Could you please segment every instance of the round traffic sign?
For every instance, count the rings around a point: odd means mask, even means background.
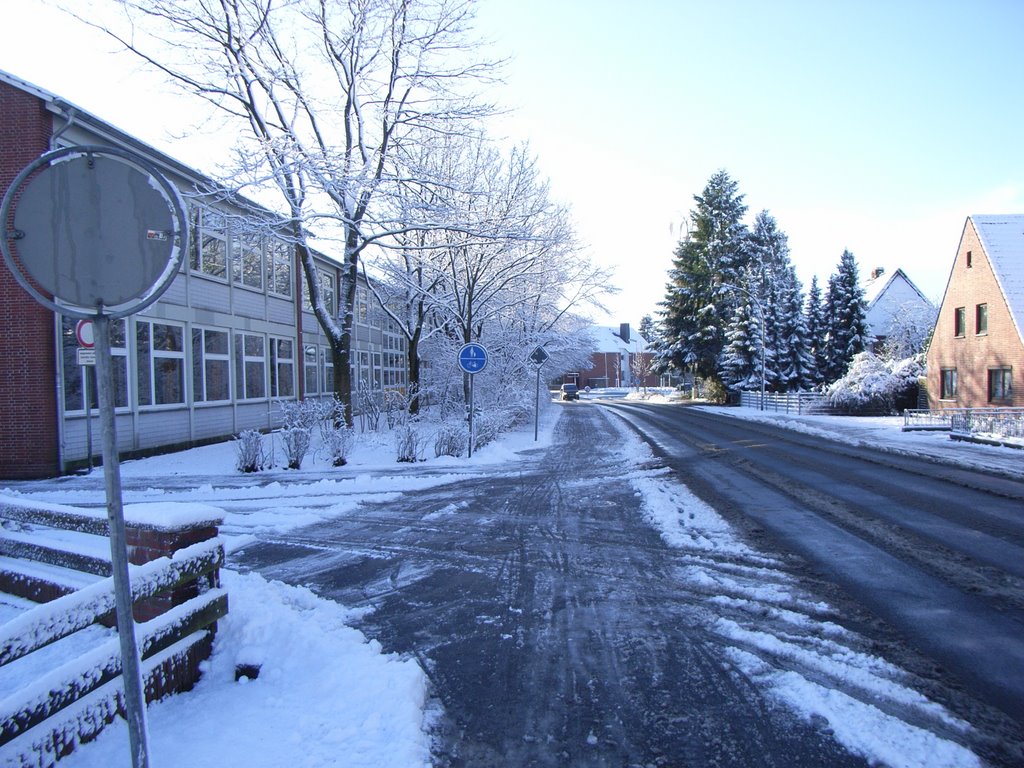
[[[458,364],[463,371],[468,374],[475,374],[480,372],[486,367],[488,354],[486,348],[478,343],[468,343],[461,348],[458,354]]]
[[[93,321],[84,319],[77,321],[75,329],[76,338],[80,347],[90,349],[94,347],[95,342]]]
[[[117,319],[137,312],[156,301],[174,279],[186,251],[188,234],[184,203],[177,189],[143,157],[114,147],[82,146],[62,148],[46,153],[21,171],[5,194],[0,209],[0,221],[13,221],[13,227],[0,238],[0,249],[16,280],[40,303],[65,316],[87,319],[101,313]]]

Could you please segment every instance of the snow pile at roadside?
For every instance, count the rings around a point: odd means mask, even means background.
[[[210,768],[241,766],[248,768],[322,768],[331,764],[352,768],[411,768],[430,765],[430,744],[423,719],[428,683],[417,662],[382,653],[379,644],[346,625],[354,613],[307,590],[267,581],[255,573],[243,575],[224,570],[221,575],[232,601],[228,616],[220,622],[213,655],[204,665],[204,675],[191,694],[170,697],[148,708],[150,754],[152,765]],[[119,719],[96,740],[60,763],[68,768],[102,768],[127,764],[130,756],[126,724]],[[258,679],[234,681],[238,664],[260,665]]]
[[[669,545],[689,554],[678,576],[688,589],[702,597],[708,629],[724,641],[729,659],[744,676],[756,681],[804,720],[826,726],[841,745],[871,762],[898,768],[966,768],[982,765],[976,755],[952,739],[968,735],[971,727],[913,689],[909,674],[883,660],[857,649],[867,644],[858,636],[839,625],[833,608],[805,594],[779,561],[751,549],[741,541],[720,515],[674,480],[666,478],[667,470],[638,470],[630,477],[645,515]],[[648,448],[617,421],[625,453],[637,468],[653,458]]]

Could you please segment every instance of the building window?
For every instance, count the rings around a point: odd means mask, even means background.
[[[986,334],[988,329],[987,304],[978,304],[976,307],[976,334],[981,335]]]
[[[317,273],[320,292],[323,303],[329,315],[335,317],[335,280],[333,275],[326,271],[318,269]],[[312,311],[312,303],[307,283],[304,279],[303,284],[303,294],[304,306],[307,310]]]
[[[79,366],[77,358],[78,343],[76,335],[77,319],[61,316],[61,341],[62,351],[64,407],[65,412],[79,412],[85,410],[85,395],[83,377],[83,371],[88,378],[89,404],[90,409],[98,409],[98,397],[96,383],[95,366]],[[114,387],[114,408],[124,408],[128,406],[127,359],[127,351],[125,341],[125,320],[112,320],[109,324]]]
[[[240,400],[265,398],[266,394],[266,367],[265,338],[260,335],[244,333],[236,333],[234,338],[235,354],[236,398]]]
[[[957,368],[946,368],[941,370],[941,391],[940,398],[944,400],[955,400],[957,396]]]
[[[181,404],[185,403],[185,358],[183,342],[184,330],[181,326],[143,320],[136,320],[136,331],[137,392],[140,406]]]
[[[263,290],[263,238],[260,233],[249,231],[244,231],[236,234],[232,239],[232,278],[235,283],[258,290]]]
[[[334,368],[332,350],[328,347],[321,347],[321,358],[323,362],[323,370],[324,374],[322,392],[323,394],[328,395],[333,394],[335,389]]]
[[[961,337],[965,336],[966,330],[966,311],[965,307],[958,307],[955,309],[954,324],[954,333],[956,337]]]
[[[191,252],[190,265],[192,270],[211,276],[226,279],[227,273],[227,245],[226,222],[224,216],[208,209],[194,208],[192,212],[192,220],[193,234],[191,242]]]
[[[213,402],[230,400],[230,365],[228,331],[197,328],[192,328],[192,355],[193,397],[195,402]]]
[[[966,268],[972,268],[973,264],[972,252],[967,250],[966,255]]]
[[[318,348],[314,345],[307,345],[304,349],[304,376],[305,392],[307,395],[319,393]]]
[[[290,297],[292,293],[292,268],[294,249],[293,245],[277,238],[271,237],[267,243],[267,289],[274,293]]]
[[[294,345],[293,340],[280,338],[270,338],[271,362],[271,397],[289,398],[295,395],[294,380],[295,376]]]
[[[988,374],[988,399],[990,402],[999,401],[1008,401],[1012,399],[1012,368],[1008,367],[989,369]]]

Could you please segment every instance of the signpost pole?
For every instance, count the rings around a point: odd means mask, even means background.
[[[469,434],[468,457],[472,459],[474,439],[474,385],[475,375],[470,374],[469,391],[470,396],[469,409]]]
[[[109,317],[101,313],[94,318],[96,357],[97,389],[102,433],[102,455],[110,531],[110,545],[115,593],[116,617],[122,660],[122,678],[133,768],[148,768],[149,764],[145,703],[142,683],[140,658],[136,640],[128,566],[126,531],[123,513],[119,465],[114,417],[114,389],[109,334]]]
[[[535,430],[534,441],[538,442],[539,425],[540,377],[541,366],[538,365],[536,375],[535,415]]]
[[[90,391],[89,384],[89,366],[80,366],[83,384],[83,390],[85,401],[86,435],[87,463],[88,473],[92,474],[93,464],[92,416]]]

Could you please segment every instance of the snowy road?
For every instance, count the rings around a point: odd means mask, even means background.
[[[909,672],[877,656],[886,646],[862,631],[877,629],[861,615],[833,609],[828,585],[808,575],[796,559],[772,554],[771,547],[750,548],[666,474],[662,460],[638,465],[622,447],[631,440],[611,414],[594,404],[566,406],[552,448],[535,463],[361,505],[342,517],[262,539],[233,555],[235,565],[314,590],[343,604],[369,608],[358,627],[392,651],[413,654],[428,672],[438,704],[435,763],[440,766],[822,766],[866,765],[863,756],[893,765],[917,765],[925,753],[928,765],[972,765],[961,743],[999,764],[1012,764],[1015,745],[1002,738],[1005,722],[973,705],[964,709],[984,722],[978,730],[919,693],[949,694],[931,675]]]
[[[654,439],[667,465],[694,492],[737,525],[767,541],[769,546],[786,548],[812,563],[814,571],[841,585],[851,597],[888,623],[941,670],[941,682],[991,705],[1021,728],[1024,714],[1024,482],[909,457],[891,455],[694,409],[619,403],[614,411]]]

